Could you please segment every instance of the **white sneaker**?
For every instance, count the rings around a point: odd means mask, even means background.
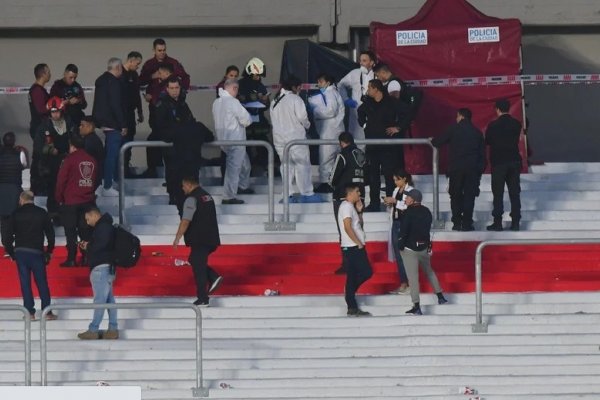
[[[117,197],[119,196],[119,192],[112,188],[106,189],[107,188],[103,188],[101,192],[102,196],[107,197]]]

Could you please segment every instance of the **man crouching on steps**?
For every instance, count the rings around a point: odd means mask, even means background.
[[[347,270],[347,276],[345,288],[345,298],[348,308],[347,315],[353,317],[370,316],[371,314],[358,308],[355,295],[361,285],[369,279],[372,275],[372,269],[368,259],[365,247],[365,234],[363,228],[363,223],[362,216],[364,205],[361,199],[361,195],[359,185],[355,183],[348,183],[345,187],[345,199],[341,204],[338,213],[338,224],[341,235],[341,244],[343,256],[343,264]]]
[[[116,274],[114,262],[115,233],[112,216],[108,213],[102,214],[98,208],[92,207],[86,211],[85,216],[86,223],[94,229],[89,242],[80,242],[80,247],[87,252],[89,265],[91,269],[90,280],[93,288],[93,304],[107,304],[116,303],[113,294],[113,284]],[[85,340],[102,339],[118,339],[117,309],[108,309],[109,323],[108,330],[102,333],[98,330],[104,314],[105,309],[94,309],[93,318],[88,330],[78,334],[79,339]]]

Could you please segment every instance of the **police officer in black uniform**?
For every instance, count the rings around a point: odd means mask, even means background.
[[[175,135],[175,130],[179,127],[177,126],[194,120],[192,113],[185,100],[185,94],[181,89],[180,79],[175,76],[170,76],[166,82],[166,88],[167,94],[162,96],[156,105],[155,122],[156,129],[159,133],[160,140],[168,142],[172,142]],[[173,149],[167,149],[164,154],[165,164],[165,176],[170,200],[170,204],[178,204],[178,199],[182,198],[179,192],[180,182],[177,178],[175,162],[177,158]]]
[[[338,234],[341,235],[339,227],[337,223],[339,207],[345,198],[345,186],[349,183],[358,184],[361,193],[361,197],[364,201],[365,188],[364,183],[364,167],[366,159],[364,152],[358,148],[354,142],[352,134],[348,132],[342,132],[338,137],[339,143],[342,150],[337,156],[329,180],[329,185],[334,189],[333,194],[333,207],[336,224],[338,228]],[[345,271],[343,264],[335,273],[342,275]]]
[[[451,203],[453,230],[458,231],[473,231],[473,213],[475,197],[479,194],[480,178],[485,168],[484,140],[482,132],[471,123],[472,113],[468,108],[462,108],[457,111],[456,122],[441,135],[431,140],[432,145],[439,147],[445,144],[449,144],[449,164],[448,168],[449,184],[449,192]]]
[[[191,247],[189,261],[192,267],[197,287],[197,300],[193,303],[198,306],[208,306],[209,302],[208,295],[217,289],[223,279],[208,264],[208,256],[217,249],[220,244],[220,238],[214,198],[200,186],[197,176],[190,176],[182,179],[182,188],[187,197],[184,203],[182,218],[172,246],[176,247],[183,236],[187,247]],[[211,286],[207,292],[207,281]]]
[[[519,231],[521,214],[520,189],[520,174],[522,162],[519,150],[519,142],[522,129],[521,123],[509,114],[510,104],[507,99],[500,99],[495,104],[495,108],[498,118],[490,123],[486,131],[485,143],[490,147],[491,177],[491,185],[493,196],[493,223],[486,228],[490,231],[502,231],[502,217],[504,210],[503,205],[504,187],[506,183],[511,204],[511,214],[512,221],[510,229],[514,231]]]

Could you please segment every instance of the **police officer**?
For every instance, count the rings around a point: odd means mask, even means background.
[[[195,121],[192,113],[185,100],[185,94],[181,89],[181,84],[178,77],[174,76],[170,76],[166,81],[166,89],[167,95],[163,96],[156,104],[155,121],[155,128],[161,139],[167,142],[173,142],[176,130],[181,126]],[[170,199],[169,203],[177,205],[180,210],[183,200],[183,196],[180,189],[180,178],[177,177],[177,171],[176,156],[173,148],[163,154],[165,154],[165,175],[167,186],[167,190]]]
[[[453,230],[458,231],[473,231],[473,213],[475,198],[479,193],[479,187],[480,179],[485,167],[484,141],[482,132],[471,123],[472,113],[468,108],[462,108],[457,111],[456,122],[441,135],[431,140],[432,145],[439,147],[445,144],[449,144],[449,164],[448,168],[449,182],[449,192],[451,203]]]
[[[208,295],[217,289],[223,278],[208,265],[208,257],[221,244],[214,200],[211,195],[199,186],[198,176],[189,176],[182,179],[182,189],[187,196],[183,208],[183,214],[173,244],[175,250],[183,236],[186,246],[192,247],[189,258],[196,282],[197,298],[194,304],[198,306],[209,306],[209,300]],[[207,282],[210,286],[207,292]]]
[[[342,150],[337,156],[329,179],[329,184],[333,189],[333,207],[335,220],[337,221],[339,208],[345,197],[344,187],[350,183],[358,184],[361,195],[364,199],[364,167],[366,159],[364,152],[358,148],[354,142],[352,134],[348,132],[343,132],[338,135],[339,144]],[[335,271],[336,274],[343,274],[345,270],[343,263],[342,266]],[[341,234],[339,224],[338,227],[338,232],[341,242]]]
[[[520,194],[520,174],[522,161],[519,150],[519,142],[522,129],[521,123],[509,114],[510,104],[508,100],[502,99],[495,102],[495,110],[498,118],[491,122],[486,131],[485,143],[490,147],[491,177],[491,185],[493,196],[493,223],[486,228],[490,231],[503,231],[502,223],[504,187],[506,183],[511,204],[511,215],[512,221],[510,229],[517,232],[520,228],[521,209]]]
[[[410,288],[411,299],[413,303],[413,307],[405,313],[422,316],[420,305],[419,264],[427,275],[427,277],[437,296],[439,305],[447,303],[435,273],[431,267],[430,254],[430,230],[432,222],[432,215],[429,209],[421,204],[422,198],[422,193],[413,188],[410,192],[406,193],[405,201],[407,208],[404,213],[402,218],[400,236],[398,241],[398,245],[406,271]]]

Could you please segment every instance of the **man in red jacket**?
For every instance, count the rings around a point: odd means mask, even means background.
[[[90,230],[85,220],[85,212],[91,207],[95,206],[95,194],[97,174],[97,161],[84,150],[84,141],[81,136],[73,134],[69,140],[69,153],[65,158],[59,170],[55,194],[56,200],[61,206],[61,219],[64,227],[67,244],[68,258],[59,266],[64,267],[72,267],[77,266],[76,260],[77,250],[77,235],[84,241],[90,241]],[[80,264],[86,264],[84,255]]]
[[[156,91],[153,87],[160,85],[160,74],[158,70],[160,64],[166,63],[173,65],[173,74],[179,78],[181,83],[181,87],[187,91],[190,85],[190,76],[185,70],[182,64],[177,60],[168,56],[166,52],[166,44],[165,40],[161,38],[154,39],[153,45],[154,57],[153,57],[145,62],[140,73],[139,81],[141,85],[149,85],[145,93],[155,93]],[[152,129],[153,127],[154,118],[153,114],[154,112],[153,105],[156,100],[151,100],[146,96],[146,101],[150,102],[149,109],[149,122]]]

